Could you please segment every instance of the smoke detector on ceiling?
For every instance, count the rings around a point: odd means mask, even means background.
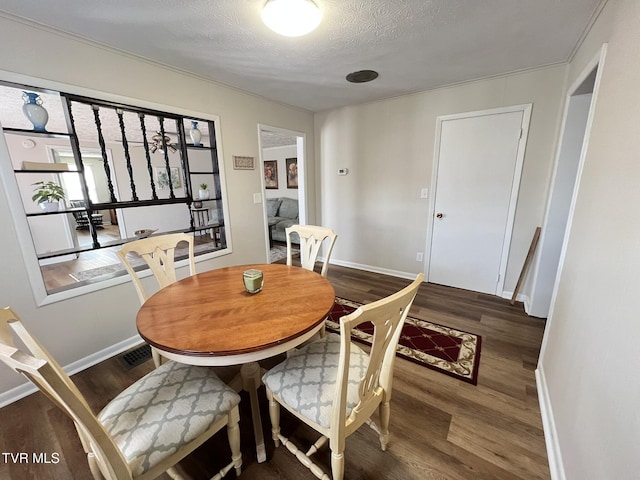
[[[364,83],[369,82],[375,79],[379,76],[378,72],[371,70],[363,70],[350,73],[346,76],[346,80],[352,83]]]

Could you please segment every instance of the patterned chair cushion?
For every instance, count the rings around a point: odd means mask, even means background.
[[[209,368],[190,366],[171,361],[165,363],[126,389],[107,405],[98,416],[99,420],[112,436],[129,464],[134,475],[141,475],[173,453],[182,445],[191,441],[208,429],[213,423],[239,403],[240,399],[239,395],[222,382]]]
[[[340,351],[340,335],[328,334],[323,338],[308,345],[295,352],[287,359],[273,368],[263,376],[263,382],[275,395],[294,410],[324,428],[329,428],[331,419],[331,411],[335,393]],[[369,363],[369,355],[352,342],[349,363],[349,381],[347,391],[347,417],[359,401],[358,392],[359,381],[364,377]]]

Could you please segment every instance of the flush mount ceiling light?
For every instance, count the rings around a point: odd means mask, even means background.
[[[346,76],[346,80],[352,83],[364,83],[372,81],[378,77],[378,72],[371,70],[363,70],[350,73]]]
[[[311,32],[319,25],[322,17],[321,11],[313,1],[309,0],[268,0],[262,11],[262,20],[271,30],[284,36],[293,37],[301,36]]]

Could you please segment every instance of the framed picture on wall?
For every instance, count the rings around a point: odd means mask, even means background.
[[[269,160],[264,162],[265,189],[278,189],[278,181],[277,160]]]
[[[241,156],[237,156],[233,155],[233,168],[239,170],[251,170],[255,168],[254,157]]]
[[[285,161],[286,166],[287,180],[287,188],[296,189],[298,188],[298,175],[297,158],[287,158]]]
[[[156,166],[155,169],[156,175],[156,179],[159,189],[165,190],[169,188],[169,178],[166,167],[162,166]],[[172,188],[177,189],[182,188],[182,178],[181,173],[179,167],[170,167],[171,180]]]

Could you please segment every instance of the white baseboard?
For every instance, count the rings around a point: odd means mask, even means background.
[[[539,402],[549,465],[551,478],[553,480],[566,480],[558,438],[547,386],[543,367],[539,364],[535,371]]]
[[[63,368],[68,375],[72,375],[125,351],[142,344],[144,341],[138,334],[81,359],[71,363]],[[37,391],[38,390],[32,383],[25,383],[0,394],[0,408],[1,408]]]
[[[532,317],[539,318],[547,318],[531,314],[531,298],[524,294],[518,294],[515,300],[524,303],[524,310],[526,314]],[[501,297],[510,300],[514,292],[503,292]]]
[[[374,266],[335,259],[332,258],[329,263],[332,264],[353,268],[370,272],[383,274],[406,279],[413,280],[415,279],[418,272],[412,273],[388,269],[378,267]],[[529,297],[526,295],[521,293],[517,295],[516,300],[524,303],[525,308],[525,312],[527,312],[530,301]],[[507,299],[511,299],[513,292],[509,292],[503,291],[501,297]],[[318,261],[324,261],[324,257],[318,255]]]
[[[529,297],[527,296],[526,295],[523,301],[525,313],[526,313],[531,316],[530,312],[531,310],[531,301]]]
[[[526,312],[526,307],[529,302],[529,298],[525,294],[519,293],[516,298],[516,301],[521,302],[525,304],[525,310]],[[513,292],[502,291],[501,297],[507,299],[511,299],[513,295]]]
[[[333,264],[376,273],[412,280],[414,280],[419,272],[411,273],[388,269],[373,266],[369,265],[350,262],[333,259],[328,263]],[[318,260],[324,261],[324,258],[319,257]]]
[[[334,259],[331,259],[329,263],[371,272],[378,273],[411,280],[415,279],[417,273],[412,273],[388,269],[368,265]],[[529,314],[530,300],[527,295],[521,293],[517,295],[516,300],[524,304],[525,313]],[[507,299],[511,299],[513,295],[513,292],[509,292],[503,291],[501,297]],[[319,256],[317,261],[324,261],[324,257]]]

